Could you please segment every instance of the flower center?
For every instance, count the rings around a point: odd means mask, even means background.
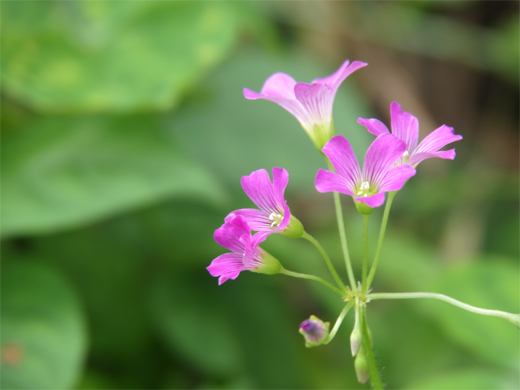
[[[408,151],[405,151],[402,156],[403,160],[403,163],[406,163],[407,162],[409,158],[409,154]]]
[[[370,189],[370,185],[368,181],[365,181],[361,183],[361,184],[356,195],[359,196],[367,197],[371,194],[369,194]]]
[[[276,213],[274,212],[270,214],[268,218],[271,222],[272,220],[271,227],[277,226],[282,222],[283,218],[283,217],[280,213]]]

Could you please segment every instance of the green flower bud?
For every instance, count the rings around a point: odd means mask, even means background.
[[[366,383],[369,378],[369,369],[365,354],[363,350],[364,349],[361,349],[356,356],[354,364],[357,377],[359,382],[363,384]]]
[[[354,328],[351,334],[350,339],[351,348],[352,356],[356,356],[361,346],[362,342],[362,335],[360,327],[358,312],[356,310],[355,324]]]

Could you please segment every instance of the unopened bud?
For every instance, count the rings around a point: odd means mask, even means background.
[[[360,327],[359,315],[359,311],[356,311],[355,321],[355,325],[350,337],[350,340],[352,356],[356,356],[361,346],[362,340],[362,335]]]
[[[328,340],[329,332],[330,322],[324,322],[317,317],[311,314],[310,318],[304,321],[300,325],[299,332],[304,336],[305,340],[305,344],[307,348],[318,346],[323,344]]]
[[[358,353],[356,357],[354,362],[356,374],[359,382],[363,384],[368,380],[369,376],[369,369],[365,354],[363,350],[361,349]]]

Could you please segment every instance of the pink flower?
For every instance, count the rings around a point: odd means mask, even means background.
[[[213,260],[207,269],[212,276],[219,276],[219,285],[230,279],[236,279],[241,271],[247,270],[260,273],[271,274],[277,273],[282,269],[279,261],[260,248],[259,244],[264,241],[268,234],[264,233],[258,233],[251,237],[251,230],[246,221],[243,217],[232,213],[225,218],[225,223],[218,229],[214,232],[214,238],[217,243],[232,251],[219,256]]]
[[[336,191],[352,196],[356,202],[360,202],[372,208],[378,207],[384,203],[385,192],[399,190],[409,178],[415,175],[415,169],[408,165],[394,166],[395,162],[401,157],[407,147],[404,142],[390,134],[383,134],[375,139],[367,151],[363,165],[363,169],[361,172],[355,155],[347,139],[342,136],[335,136],[326,144],[322,151],[329,158],[337,173],[321,169],[318,172],[315,182],[316,189],[320,192],[327,192]]]
[[[419,163],[428,158],[434,157],[453,160],[456,154],[454,149],[443,151],[438,151],[448,144],[462,139],[462,136],[454,134],[454,128],[443,125],[432,132],[418,145],[419,127],[417,118],[408,112],[403,112],[400,105],[396,102],[392,102],[390,108],[392,134],[406,143],[406,149],[401,157],[396,164],[407,164],[415,168]],[[388,129],[381,121],[375,119],[369,119],[359,118],[358,122],[367,128],[369,132],[377,136],[390,133]]]
[[[253,172],[248,176],[242,176],[241,183],[244,191],[259,209],[241,209],[237,210],[232,213],[243,217],[253,231],[275,233],[282,233],[291,237],[300,237],[303,232],[303,228],[300,223],[291,213],[284,196],[284,192],[288,182],[288,173],[285,169],[275,167],[272,169],[273,177],[272,183],[265,169],[258,170]]]
[[[335,95],[341,83],[353,72],[367,65],[365,62],[354,61],[351,65],[347,59],[335,73],[327,77],[313,80],[311,84],[302,82],[298,83],[289,75],[282,73],[276,73],[267,79],[260,93],[244,88],[243,92],[245,97],[252,100],[261,99],[269,100],[278,104],[294,115],[308,134],[319,151],[334,134],[332,112]]]

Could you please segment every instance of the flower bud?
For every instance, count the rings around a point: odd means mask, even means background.
[[[356,356],[361,346],[362,340],[362,335],[359,322],[358,313],[356,313],[355,325],[350,337],[350,340],[352,356]]]
[[[359,382],[363,384],[368,380],[369,376],[369,369],[365,354],[362,348],[361,350],[359,350],[354,362],[356,374]]]
[[[310,318],[304,321],[300,325],[299,332],[304,336],[305,340],[305,344],[307,348],[318,346],[323,344],[328,340],[329,332],[330,322],[324,322],[317,317],[311,314]]]
[[[302,223],[295,217],[292,214],[289,223],[281,234],[291,238],[299,238],[303,236],[304,230]]]

